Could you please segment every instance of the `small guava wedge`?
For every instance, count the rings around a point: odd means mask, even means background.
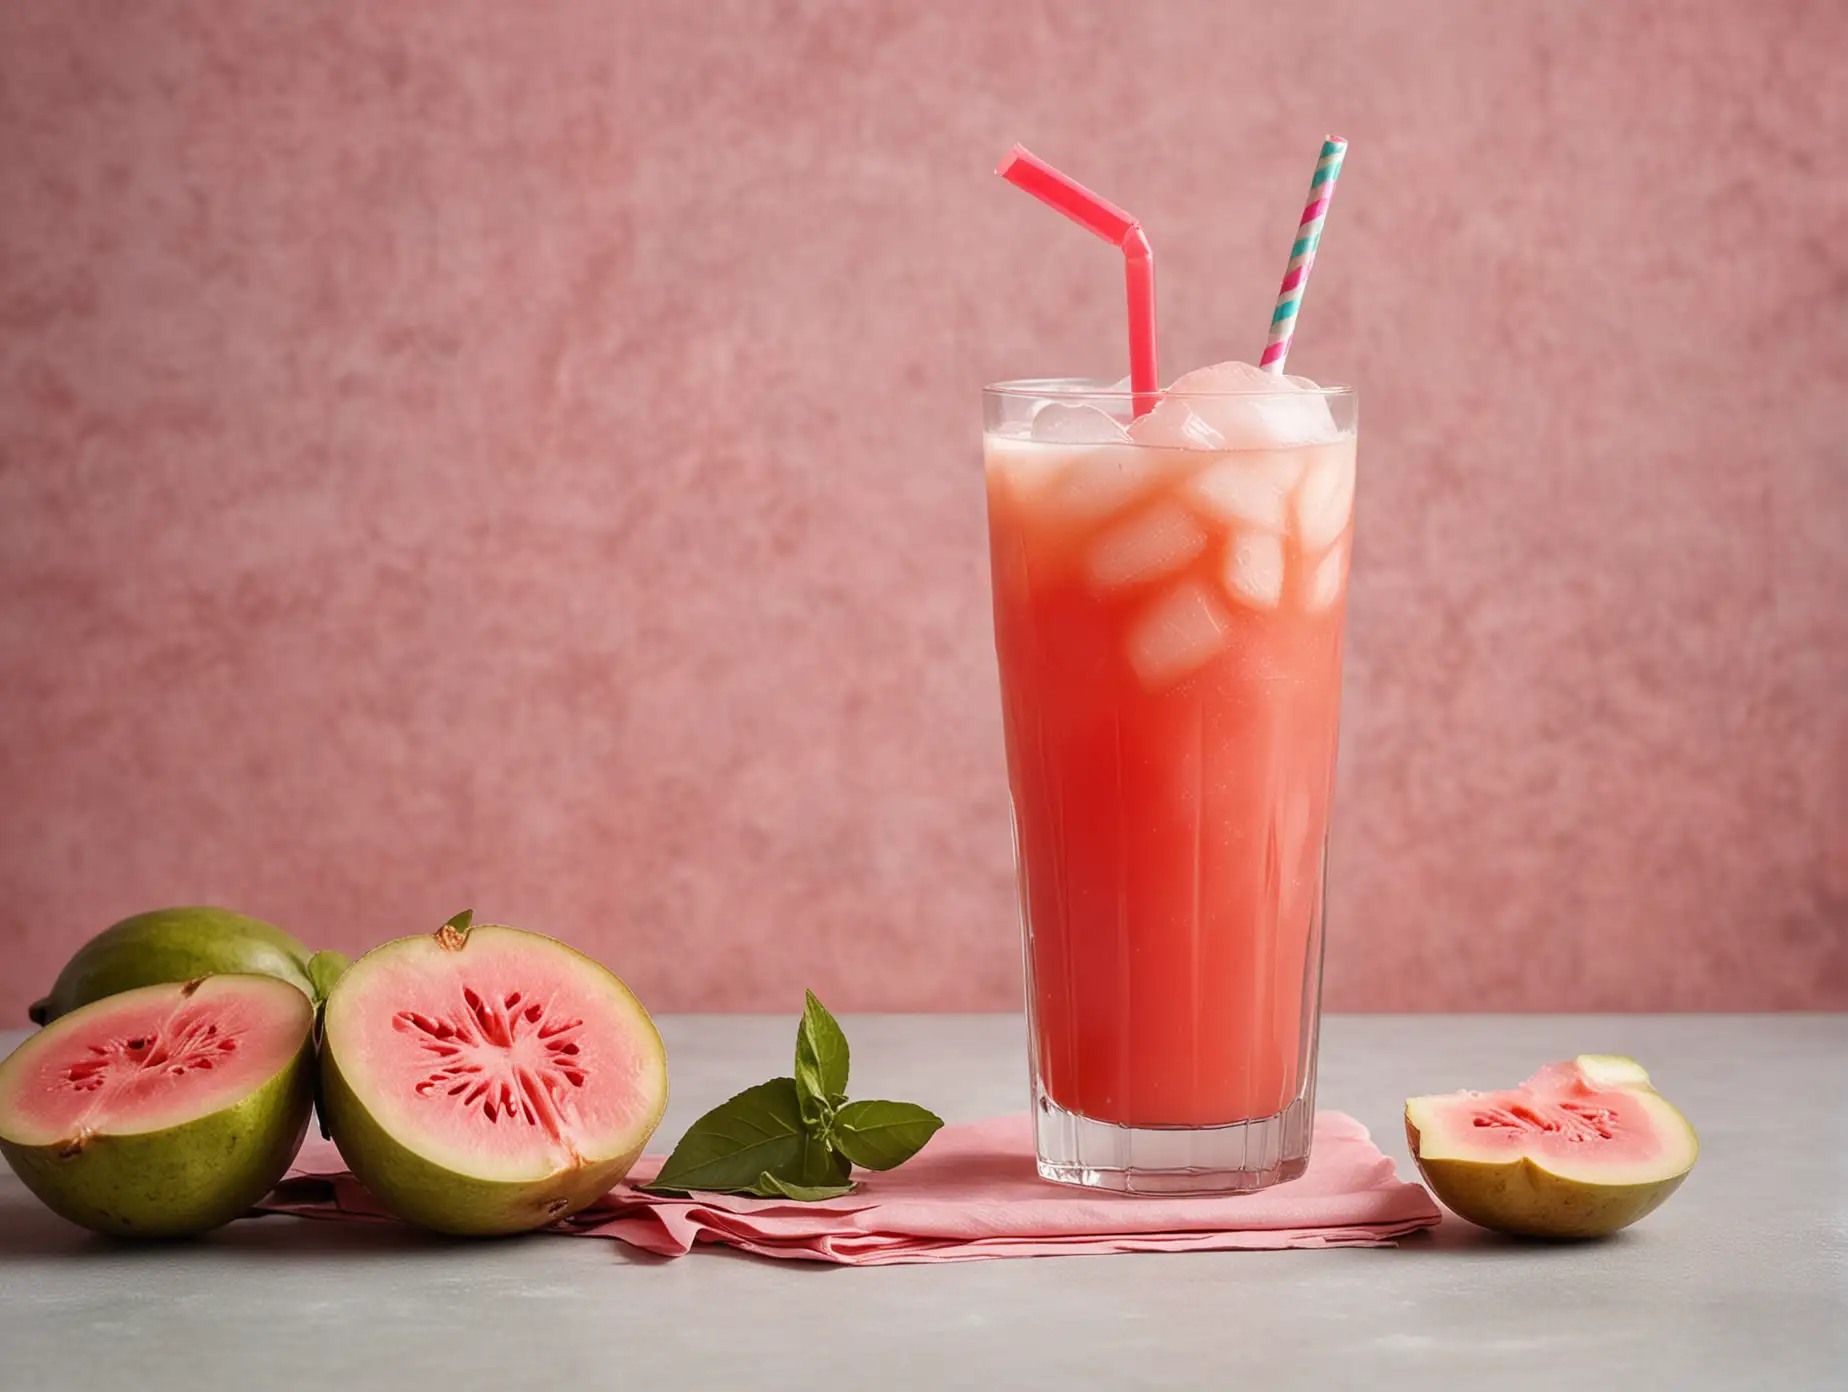
[[[1468,1221],[1505,1233],[1532,1237],[1583,1238],[1603,1236],[1630,1225],[1660,1206],[1679,1186],[1698,1158],[1698,1137],[1684,1117],[1652,1088],[1647,1072],[1632,1059],[1609,1055],[1585,1055],[1544,1067],[1520,1087],[1494,1092],[1466,1092],[1410,1098],[1404,1111],[1408,1141],[1421,1173],[1443,1203]]]
[[[297,987],[266,975],[217,975],[186,983],[153,985],[119,993],[63,1015],[0,1061],[0,1151],[29,1189],[62,1217],[100,1232],[127,1237],[180,1237],[202,1232],[244,1214],[278,1182],[298,1151],[310,1113],[314,1075],[313,1004]]]
[[[322,1038],[322,1105],[332,1138],[352,1172],[399,1218],[444,1233],[485,1236],[530,1230],[569,1215],[593,1203],[628,1172],[661,1119],[667,1100],[666,1052],[647,1012],[619,979],[598,963],[549,937],[504,926],[469,927],[463,914],[435,933],[385,943],[359,959],[339,978],[326,1002]]]
[[[306,970],[310,951],[291,935],[264,921],[220,908],[196,906],[154,910],[125,919],[89,940],[67,963],[47,996],[32,1005],[29,1018],[41,1025],[103,997],[150,984],[190,981],[210,974],[264,974],[286,981],[310,994],[313,988]]]

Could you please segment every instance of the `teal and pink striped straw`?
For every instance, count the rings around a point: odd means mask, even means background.
[[[1323,143],[1284,278],[1276,301],[1267,344],[1259,365],[1273,375],[1282,376],[1307,282],[1314,263],[1327,212],[1343,162],[1348,142],[1340,137],[1328,136]]]

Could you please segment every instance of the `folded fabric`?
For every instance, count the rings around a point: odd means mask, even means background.
[[[608,1237],[661,1256],[683,1256],[699,1243],[719,1243],[769,1257],[863,1265],[1094,1253],[1377,1246],[1439,1222],[1439,1211],[1422,1186],[1401,1181],[1361,1124],[1340,1112],[1317,1115],[1310,1166],[1303,1178],[1255,1194],[1206,1197],[1127,1197],[1047,1183],[1035,1171],[1029,1118],[1017,1115],[944,1128],[919,1155],[895,1171],[864,1176],[852,1194],[816,1203],[706,1194],[672,1198],[638,1191],[659,1169],[663,1157],[644,1157],[629,1178],[589,1209],[544,1231],[557,1234]],[[310,1140],[282,1185],[260,1208],[314,1218],[389,1220],[389,1215],[346,1170],[333,1146],[316,1136]]]

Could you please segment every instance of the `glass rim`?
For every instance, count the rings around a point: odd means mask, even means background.
[[[1054,400],[1066,399],[1099,400],[1133,404],[1138,395],[1115,381],[1075,377],[1069,378],[1018,379],[985,384],[982,389],[984,395],[1010,399]],[[1162,388],[1153,394],[1158,398],[1203,399],[1261,398],[1313,396],[1328,399],[1358,396],[1357,389],[1344,383],[1312,387],[1290,387],[1253,391],[1184,391],[1178,393]]]

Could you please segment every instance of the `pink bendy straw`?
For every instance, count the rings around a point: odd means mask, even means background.
[[[1126,212],[1093,193],[1016,145],[996,173],[1123,251],[1126,263],[1131,383],[1134,415],[1141,416],[1153,408],[1159,396],[1156,343],[1154,266],[1152,249],[1138,222]]]

